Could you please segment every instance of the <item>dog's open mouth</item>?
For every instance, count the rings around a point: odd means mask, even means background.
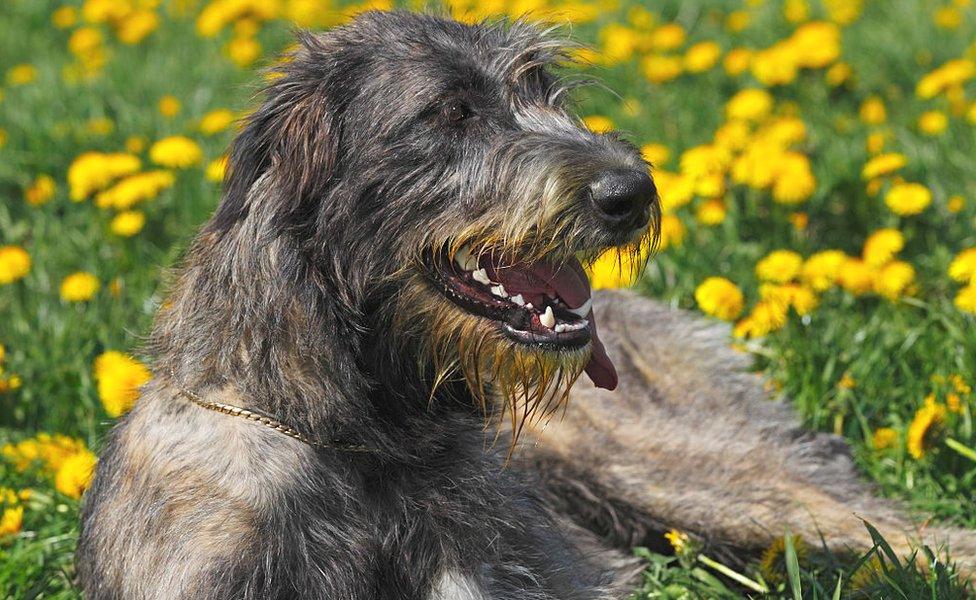
[[[436,258],[432,276],[437,286],[445,296],[466,312],[493,321],[502,333],[514,341],[553,352],[581,350],[589,344],[591,352],[585,371],[596,386],[614,390],[617,384],[617,374],[598,336],[593,313],[589,281],[579,261],[574,258],[560,264],[546,260],[513,264],[509,261],[501,261],[489,251],[476,256],[466,247],[462,247],[451,259],[445,250]]]

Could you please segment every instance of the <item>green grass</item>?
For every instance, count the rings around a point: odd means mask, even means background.
[[[915,83],[929,69],[963,55],[976,34],[976,15],[970,6],[959,29],[945,32],[931,22],[935,4],[924,0],[868,1],[861,18],[843,32],[843,60],[852,66],[856,78],[841,89],[829,87],[821,71],[802,71],[797,82],[772,90],[779,103],[794,103],[809,132],[800,149],[810,157],[818,183],[814,197],[798,208],[810,214],[810,226],[801,233],[788,222],[789,209],[771,202],[767,193],[730,187],[728,218],[716,228],[697,225],[692,204],[676,214],[689,228],[685,242],[656,256],[639,285],[640,290],[684,308],[695,308],[694,289],[706,276],[722,275],[741,285],[750,304],[758,298],[754,264],[771,250],[790,247],[804,255],[832,247],[856,256],[869,233],[884,226],[901,229],[908,243],[900,256],[918,270],[916,295],[898,302],[829,290],[809,317],[792,316],[784,329],[748,346],[760,371],[793,403],[807,426],[846,437],[864,474],[885,494],[945,522],[976,528],[973,394],[963,397],[964,408],[921,461],[910,456],[901,443],[886,452],[873,449],[870,438],[877,427],[893,427],[903,433],[928,393],[946,393],[931,377],[958,375],[972,386],[976,381],[976,320],[951,304],[959,285],[947,278],[946,267],[958,251],[976,245],[976,128],[957,115],[940,137],[920,136],[914,124],[923,110],[948,108],[945,99],[922,101],[914,96]],[[97,78],[79,83],[64,83],[60,73],[73,59],[66,47],[70,32],[53,28],[50,15],[60,4],[38,0],[7,0],[0,12],[0,72],[25,61],[39,69],[37,81],[20,87],[1,82],[0,127],[8,137],[0,152],[0,245],[17,244],[29,250],[34,266],[24,281],[0,286],[0,343],[6,348],[5,371],[21,376],[23,387],[0,396],[0,444],[46,431],[79,437],[96,450],[112,422],[101,406],[92,376],[92,361],[103,351],[136,349],[162,299],[163,270],[177,263],[181,250],[216,204],[220,189],[204,179],[202,166],[179,173],[176,186],[143,205],[148,224],[137,236],[124,240],[109,233],[111,212],[67,199],[66,172],[74,157],[88,150],[120,151],[131,135],[151,141],[180,132],[200,142],[207,160],[220,156],[233,133],[204,137],[194,126],[212,108],[246,109],[261,80],[255,69],[236,68],[220,50],[231,34],[205,40],[195,33],[193,19],[162,12],[162,26],[138,46],[121,45],[104,25],[110,60]],[[720,67],[657,87],[645,81],[635,60],[587,69],[607,87],[586,88],[577,95],[580,114],[605,114],[636,143],[661,142],[671,148],[671,160],[657,167],[676,172],[681,151],[709,140],[724,118],[723,105],[737,90],[755,85],[748,74],[731,78]],[[0,542],[0,598],[75,598],[71,554],[77,532],[77,502],[54,491],[49,473],[20,473],[0,458],[0,486],[33,489],[20,535]],[[880,576],[860,596],[883,598],[958,598],[963,584],[940,562],[930,569],[936,549],[921,550],[912,562],[893,555],[881,539],[868,555],[844,557],[810,549],[803,557],[788,550],[776,583],[765,580],[755,561],[733,571],[775,598],[858,598],[848,582],[862,564],[880,564]],[[934,204],[919,217],[899,218],[864,190],[859,171],[866,160],[865,139],[873,129],[857,120],[859,103],[876,93],[888,106],[889,147],[909,157],[903,176],[933,189]],[[791,33],[779,0],[768,0],[750,11],[753,23],[742,33],[730,34],[722,25],[727,14],[745,5],[734,1],[664,0],[649,5],[662,22],[676,20],[689,31],[689,43],[713,39],[723,47],[765,47]],[[640,598],[738,598],[764,595],[731,576],[717,559],[692,552],[674,557],[640,551],[648,565]],[[104,285],[92,302],[65,304],[57,294],[62,277],[80,269],[95,273]],[[573,26],[574,38],[595,44],[601,27],[626,20],[630,0],[602,12],[596,22]],[[23,189],[44,172],[60,183],[55,198],[35,208],[23,202]],[[273,20],[258,32],[267,59],[289,43],[289,23]],[[179,98],[183,110],[174,118],[163,118],[155,107],[165,93]],[[95,135],[85,125],[96,118],[110,118],[114,131]],[[949,195],[966,197],[966,207],[955,215],[946,210]],[[638,111],[623,111],[622,100],[637,100]],[[856,384],[851,388],[837,385],[846,373]],[[111,294],[106,284],[118,280],[120,292]],[[971,102],[976,88],[971,81],[965,91]],[[814,0],[814,16],[824,14]]]

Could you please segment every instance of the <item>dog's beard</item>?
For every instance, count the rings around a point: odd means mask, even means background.
[[[446,382],[463,380],[484,416],[486,428],[497,427],[507,423],[511,429],[513,446],[525,426],[535,424],[550,417],[566,404],[570,390],[590,359],[590,345],[573,350],[550,351],[512,342],[487,320],[466,313],[419,281],[411,285],[401,296],[395,327],[419,346],[418,359],[421,372],[430,385],[430,402]]]

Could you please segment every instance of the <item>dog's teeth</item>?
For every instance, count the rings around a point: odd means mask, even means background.
[[[491,283],[489,278],[485,269],[482,268],[472,271],[472,276],[476,281],[485,285],[489,285]]]
[[[588,320],[584,319],[582,321],[574,323],[566,324],[566,331],[574,331],[583,329],[588,326]]]
[[[534,307],[532,303],[526,303],[524,307],[531,310],[535,308]]]
[[[507,298],[508,295],[503,285],[499,284],[490,288],[491,293],[496,296],[502,298]]]
[[[473,271],[478,268],[478,261],[470,252],[469,248],[466,244],[456,252],[454,259],[456,264],[465,271]]]
[[[573,309],[567,309],[571,312],[581,317],[585,317],[590,311],[592,307],[592,298],[590,298],[581,306],[577,308]]]
[[[555,325],[554,330],[557,333],[562,333],[570,329],[568,325],[563,323],[562,323]]]
[[[510,301],[520,306],[526,306],[525,300],[524,299],[521,294],[517,294],[515,295],[510,297]]]
[[[556,325],[556,320],[552,310],[551,306],[547,306],[545,312],[540,315],[540,320],[541,324],[548,328],[552,329]]]

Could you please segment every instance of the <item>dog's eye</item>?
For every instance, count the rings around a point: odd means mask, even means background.
[[[445,108],[445,117],[449,123],[456,125],[461,123],[471,116],[471,111],[465,104],[459,101],[451,101]]]

